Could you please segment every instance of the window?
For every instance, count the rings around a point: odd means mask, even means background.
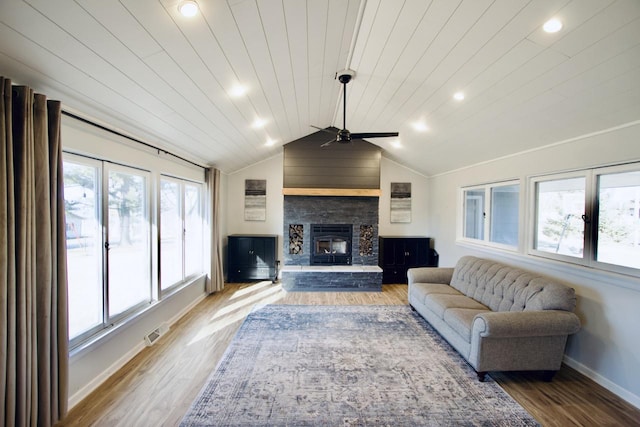
[[[519,184],[515,182],[490,184],[463,189],[463,222],[462,233],[463,239],[494,246],[500,246],[513,248],[518,246],[519,222]]]
[[[108,266],[108,313],[110,319],[137,306],[151,301],[151,267],[148,173],[110,164],[107,166],[108,176],[108,214],[106,223],[107,235],[106,241]]]
[[[640,269],[640,170],[624,172],[599,174],[597,182],[598,188],[597,234],[596,261],[629,268]]]
[[[185,276],[188,277],[203,272],[203,266],[204,241],[203,214],[203,190],[201,184],[185,183],[184,187],[185,197],[185,211],[184,216],[185,220]]]
[[[628,165],[582,171],[567,175],[558,175],[532,178],[535,212],[535,220],[533,236],[532,253],[543,256],[625,273],[638,274],[640,269],[640,164]]]
[[[68,279],[69,317],[69,336],[73,338],[92,331],[103,325],[103,269],[101,216],[101,166],[99,162],[73,157],[65,156],[64,166],[64,185]]]
[[[73,155],[64,154],[65,213],[67,218],[68,285],[69,303],[69,332],[72,345],[150,302],[152,293],[149,203],[149,173]]]
[[[496,243],[511,246],[518,246],[519,212],[519,184],[491,187],[490,241]]]
[[[464,208],[465,212],[464,229],[464,237],[472,239],[484,240],[484,221],[486,216],[485,211],[485,189],[480,190],[468,190],[464,192]]]
[[[570,177],[538,182],[536,186],[537,203],[536,214],[536,228],[534,249],[541,251],[575,257],[582,257],[584,250],[584,233],[585,201],[586,181],[585,177]]]
[[[174,178],[162,177],[160,182],[160,282],[162,291],[167,289],[202,271],[203,267],[203,240],[202,185]]]
[[[160,204],[161,208],[160,215],[160,282],[163,289],[182,280],[183,276],[182,267],[182,263],[175,260],[182,260],[183,248],[182,205],[181,201],[180,183],[163,178],[160,182]]]

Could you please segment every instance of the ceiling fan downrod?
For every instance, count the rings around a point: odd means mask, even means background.
[[[352,139],[351,134],[346,128],[346,100],[347,96],[346,92],[347,88],[347,85],[350,81],[353,75],[344,71],[343,73],[339,75],[338,79],[343,85],[343,128],[338,132],[336,137],[336,141],[342,143],[349,143]]]

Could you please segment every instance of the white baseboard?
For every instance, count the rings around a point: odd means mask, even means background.
[[[130,350],[103,372],[71,396],[68,398],[68,409],[71,409],[84,399],[92,392],[96,389],[105,381],[119,370],[142,350],[147,347],[142,339],[139,344],[138,344]],[[172,326],[180,319],[190,311],[208,295],[204,292],[203,294],[190,303],[174,316],[168,320],[167,325]]]
[[[640,397],[614,383],[586,366],[565,355],[563,361],[566,365],[574,369],[592,380],[618,396],[637,408],[640,409]]]

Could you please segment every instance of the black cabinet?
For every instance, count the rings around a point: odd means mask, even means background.
[[[436,251],[431,248],[431,238],[425,237],[385,236],[379,236],[379,260],[378,264],[383,270],[383,284],[396,283],[407,283],[407,269],[414,267],[437,267],[438,263],[438,255]]]
[[[228,238],[228,282],[244,282],[258,280],[271,280],[275,282],[277,278],[277,263],[276,259],[277,249],[277,236],[273,235],[230,235]]]

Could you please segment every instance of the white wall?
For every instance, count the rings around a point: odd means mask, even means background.
[[[278,236],[278,259],[282,260],[283,207],[284,197],[282,193],[283,183],[283,156],[280,154],[233,173],[227,176],[226,212],[227,222],[226,227],[227,235],[236,234],[266,234]],[[263,179],[267,180],[266,221],[245,221],[244,216],[244,192],[246,179]]]
[[[519,178],[525,184],[529,176],[640,160],[640,122],[627,126],[569,141],[561,142],[545,148],[485,163],[461,170],[432,177],[429,181],[429,221],[428,234],[434,237],[438,243],[441,266],[453,266],[462,255],[469,254],[491,258],[529,269],[536,269],[566,282],[576,289],[578,297],[577,312],[582,322],[582,330],[570,338],[566,353],[566,362],[640,408],[640,279],[600,271],[547,260],[532,256],[487,250],[456,243],[456,224],[461,220],[457,211],[458,190],[462,186]],[[521,191],[525,191],[522,206],[528,198],[526,185],[521,185]],[[521,212],[522,223],[525,213]]]
[[[162,324],[175,322],[205,296],[203,276],[192,282],[171,295],[152,305],[148,309],[126,323],[112,328],[92,343],[72,352],[70,357],[69,376],[69,401],[70,407],[75,405],[144,348],[144,336]],[[62,127],[63,150],[100,159],[107,159],[151,171],[152,180],[156,181],[161,173],[196,181],[204,182],[204,170],[142,146],[71,118],[63,116]]]
[[[428,194],[428,178],[389,159],[382,157],[381,164],[381,174],[380,178],[381,194],[379,205],[379,235],[384,236],[428,236],[428,217],[427,212],[429,195]],[[412,208],[411,210],[411,223],[390,223],[390,184],[393,182],[409,182],[412,184],[411,189],[411,202]]]

